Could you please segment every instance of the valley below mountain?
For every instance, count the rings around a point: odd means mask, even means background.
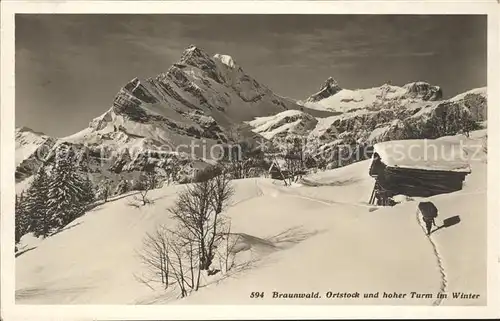
[[[217,54],[211,56],[193,44],[183,52],[179,60],[166,71],[154,77],[142,80],[134,78],[120,89],[108,110],[91,121],[88,127],[70,136],[58,138],[48,136],[25,127],[16,129],[16,180],[19,192],[29,185],[30,178],[42,163],[50,165],[57,151],[66,148],[78,150],[82,170],[90,172],[96,185],[103,179],[111,180],[116,194],[121,192],[120,184],[131,180],[152,163],[165,181],[186,183],[192,180],[196,172],[213,163],[221,154],[220,146],[239,144],[243,139],[259,146],[282,145],[292,139],[301,138],[305,151],[316,158],[315,167],[334,168],[362,159],[343,156],[344,164],[337,161],[346,147],[360,146],[365,147],[381,141],[405,139],[435,138],[484,127],[487,120],[487,105],[486,88],[473,89],[449,99],[443,99],[443,89],[422,81],[407,84],[401,87],[387,84],[369,89],[342,89],[334,78],[329,78],[318,92],[301,102],[280,96],[250,76],[228,55]]]

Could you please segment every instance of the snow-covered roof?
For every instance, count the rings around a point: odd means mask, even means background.
[[[386,166],[393,167],[419,169],[441,171],[470,172],[470,166],[463,148],[459,143],[443,140],[420,139],[418,140],[402,140],[382,142],[374,145],[374,154],[378,154],[382,161]]]

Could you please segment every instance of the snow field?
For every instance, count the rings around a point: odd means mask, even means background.
[[[236,260],[240,263],[249,263],[225,279],[207,278],[207,286],[179,301],[172,294],[152,290],[133,277],[145,271],[135,252],[141,247],[143,237],[159,224],[171,224],[167,210],[173,203],[181,186],[170,186],[149,192],[154,204],[142,207],[134,206],[134,195],[125,196],[99,206],[72,223],[60,233],[41,241],[25,236],[22,241],[27,251],[16,259],[16,302],[23,304],[167,304],[305,304],[480,305],[486,303],[486,164],[482,161],[471,162],[472,173],[466,177],[463,191],[430,197],[439,209],[438,227],[447,219],[459,216],[459,222],[435,231],[429,238],[424,234],[416,215],[418,199],[407,201],[392,207],[377,207],[366,204],[373,187],[373,180],[368,175],[369,160],[336,169],[308,176],[303,183],[287,188],[272,180],[263,178],[234,180],[236,193],[227,214],[232,218],[232,233],[238,236]],[[480,294],[479,299],[452,299],[436,300],[435,295],[444,289],[447,293],[460,291]],[[320,299],[273,299],[273,293],[320,292]],[[360,299],[326,298],[328,291],[361,293]],[[383,298],[383,293],[408,293],[404,298],[391,299]],[[410,298],[412,291],[420,293],[432,293],[434,298]],[[265,292],[264,298],[250,298],[250,292]],[[380,298],[364,298],[361,294],[379,292]],[[482,135],[474,134],[466,142],[472,144]],[[447,140],[465,139],[458,135]]]

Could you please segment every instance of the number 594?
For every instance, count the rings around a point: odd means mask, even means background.
[[[251,298],[264,298],[264,292],[251,292],[250,297]]]

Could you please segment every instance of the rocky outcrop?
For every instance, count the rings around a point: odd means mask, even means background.
[[[305,112],[293,110],[289,110],[273,116],[261,117],[248,123],[253,129],[255,133],[261,134],[264,138],[272,139],[285,138],[290,135],[296,135],[303,136],[315,128],[318,120]]]
[[[433,86],[428,83],[424,82],[415,82],[404,85],[403,88],[407,91],[403,98],[407,98],[420,99],[426,101],[434,101],[441,100],[443,96],[442,89],[438,86]]]
[[[113,104],[113,109],[116,114],[122,115],[126,117],[132,121],[139,122],[143,123],[148,121],[148,116],[145,110],[141,106],[143,102],[128,91],[121,89],[114,99]]]
[[[153,104],[159,102],[159,100],[149,92],[149,90],[142,84],[138,78],[134,78],[134,79],[124,86],[123,89],[128,92],[133,96],[144,102]]]
[[[57,140],[42,133],[36,132],[26,127],[16,128],[15,135],[16,155],[16,168],[15,177],[17,183],[31,176],[46,159],[55,144]]]
[[[462,104],[470,111],[472,119],[475,121],[482,122],[487,121],[487,101],[486,92],[481,92],[475,91],[477,92],[468,92],[462,97],[464,98],[455,99],[456,103]]]
[[[304,101],[299,101],[300,104],[311,109],[322,110],[326,110],[336,112],[352,112],[358,110],[374,110],[384,108],[386,104],[390,104],[394,101],[402,100],[413,101],[438,101],[442,99],[442,91],[440,87],[424,82],[417,82],[409,83],[401,87],[387,84],[377,87],[353,90],[340,88],[335,80],[330,77],[318,93],[314,94]]]
[[[343,89],[338,85],[338,84],[336,80],[332,77],[329,77],[323,85],[321,86],[320,91],[312,95],[308,98],[307,97],[306,102],[317,102],[327,98],[334,95]]]
[[[224,80],[213,59],[204,51],[194,45],[190,45],[183,53],[179,62],[178,65],[189,65],[197,68],[204,72],[205,75],[219,83],[223,85]]]

